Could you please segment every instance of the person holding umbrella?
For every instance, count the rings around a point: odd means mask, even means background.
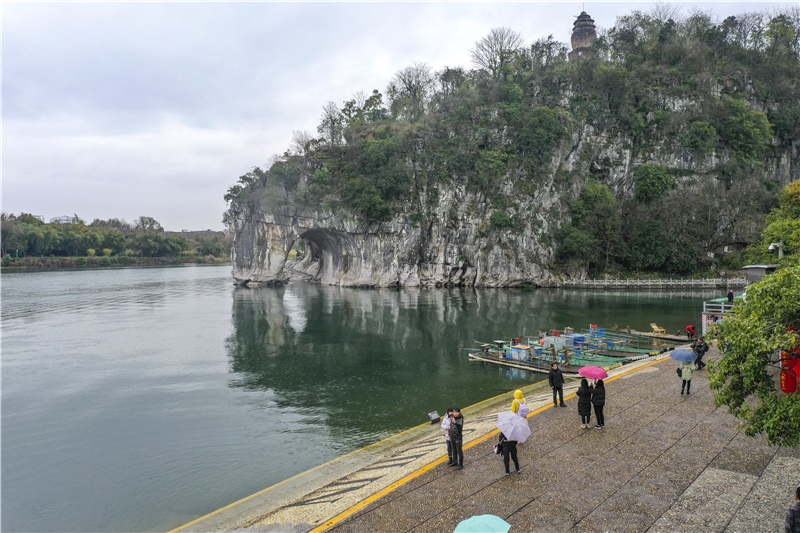
[[[684,393],[684,387],[686,390],[686,394],[690,395],[691,382],[693,375],[694,366],[692,362],[683,362],[679,367],[680,372],[680,376],[682,380],[681,389],[681,395],[685,394]]]
[[[592,404],[591,399],[593,388],[588,382],[586,378],[582,378],[580,385],[576,393],[578,397],[578,413],[581,417],[581,428],[586,429],[590,427]]]
[[[508,440],[501,431],[499,438],[499,441],[502,447],[502,453],[506,476],[510,476],[510,459],[513,460],[515,467],[516,473],[520,474],[521,472],[518,459],[517,446],[518,441],[512,440]]]
[[[604,407],[606,399],[606,394],[603,380],[599,379],[594,387],[591,398],[591,402],[594,406],[595,416],[598,422],[594,429],[604,429]]]
[[[527,420],[515,413],[510,411],[506,411],[498,414],[498,419],[497,426],[501,432],[499,440],[502,444],[503,458],[506,475],[510,475],[510,460],[513,460],[517,474],[521,474],[517,452],[517,443],[526,441],[531,433]]]
[[[592,406],[592,395],[594,391],[594,387],[589,384],[587,379],[583,379],[576,393],[578,397],[578,411],[582,421],[581,427],[587,429],[590,427],[590,423]],[[588,365],[578,369],[578,374],[589,379],[595,380],[607,378],[608,374],[604,368],[592,365]]]
[[[670,355],[671,358],[681,363],[677,370],[677,375],[682,378],[681,395],[684,395],[684,388],[687,394],[690,394],[690,389],[694,363],[697,355],[694,351],[685,348],[681,348],[672,351]]]

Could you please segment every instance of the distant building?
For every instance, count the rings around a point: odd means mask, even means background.
[[[741,268],[745,270],[748,278],[748,281],[752,282],[756,282],[760,281],[766,275],[773,273],[776,269],[778,265],[772,264],[756,264],[752,265],[748,265]]]
[[[583,10],[574,23],[573,30],[571,38],[572,50],[569,54],[569,60],[573,61],[592,53],[592,46],[597,39],[595,21]]]
[[[60,216],[58,217],[54,217],[50,219],[50,224],[70,224],[77,223],[77,216]]]

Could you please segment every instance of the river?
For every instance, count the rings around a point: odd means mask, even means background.
[[[427,421],[426,412],[453,404],[466,406],[543,378],[535,374],[468,361],[464,348],[475,347],[473,341],[529,335],[551,328],[621,325],[647,330],[653,320],[672,333],[699,319],[703,300],[722,295],[715,292],[596,293],[577,290],[349,289],[309,284],[256,288],[232,287],[229,265],[75,271],[2,273],[2,531],[166,531],[343,454]]]

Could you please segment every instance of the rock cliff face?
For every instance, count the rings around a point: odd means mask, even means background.
[[[333,285],[363,287],[463,286],[504,287],[551,284],[557,280],[551,269],[555,248],[554,234],[569,218],[568,202],[576,197],[590,176],[602,180],[618,197],[633,194],[632,170],[637,165],[657,160],[659,164],[684,171],[685,181],[713,176],[720,162],[713,157],[700,162],[667,147],[638,157],[633,156],[628,143],[593,131],[585,126],[553,155],[549,175],[532,196],[514,197],[514,207],[503,211],[518,223],[514,229],[496,227],[490,221],[492,213],[499,210],[484,197],[458,187],[424,191],[414,207],[385,223],[366,223],[344,210],[337,212],[288,206],[267,209],[262,203],[238,199],[233,200],[228,214],[234,237],[232,252],[234,282],[240,283],[284,283],[292,279],[303,279]],[[796,179],[798,153],[793,152],[767,162],[766,175],[782,183]],[[298,259],[289,260],[289,253],[298,238],[306,242],[306,253]],[[513,197],[513,176],[507,176],[502,194]],[[555,176],[565,172],[582,178],[557,182]],[[572,278],[585,277],[585,272],[572,272]],[[412,216],[411,212],[428,214]]]
[[[552,255],[551,245],[540,240],[550,232],[553,221],[561,220],[564,215],[559,198],[543,189],[542,194],[524,204],[530,223],[522,232],[499,231],[491,228],[488,220],[491,213],[485,200],[458,190],[442,191],[429,219],[413,223],[409,216],[400,216],[389,222],[366,224],[345,213],[333,213],[323,210],[303,211],[285,207],[274,211],[232,209],[234,237],[232,253],[234,279],[238,282],[279,283],[298,277],[332,285],[375,287],[401,286],[405,287],[457,285],[494,287],[541,283],[552,277],[547,267]],[[299,261],[286,261],[291,247],[300,237],[306,242],[306,253]]]

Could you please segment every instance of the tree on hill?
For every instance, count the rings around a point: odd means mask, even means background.
[[[600,274],[629,270],[687,275],[708,269],[741,267],[745,247],[761,239],[767,212],[777,204],[775,193],[797,161],[796,147],[800,136],[800,45],[800,8],[771,13],[751,13],[716,21],[710,13],[696,12],[681,20],[675,8],[658,4],[651,14],[635,11],[621,18],[594,43],[595,52],[578,61],[568,61],[568,46],[549,37],[526,45],[519,34],[507,28],[494,29],[470,50],[475,68],[449,67],[434,73],[422,62],[396,72],[383,96],[377,89],[339,104],[327,102],[317,129],[318,139],[295,135],[292,148],[267,167],[244,175],[223,196],[230,204],[225,223],[251,209],[292,206],[346,211],[369,224],[406,216],[416,221],[433,220],[442,191],[465,191],[485,202],[487,217],[494,213],[533,212],[543,194],[554,199],[552,220],[545,227],[532,227],[534,217],[513,217],[514,224],[494,216],[508,232],[533,232],[555,252],[556,268]],[[787,251],[794,237],[784,237]]]
[[[515,31],[505,27],[491,29],[489,34],[478,41],[470,52],[473,62],[479,67],[489,71],[493,79],[497,79],[503,75],[508,65],[510,65],[518,51],[523,47],[524,39]]]
[[[767,226],[762,233],[762,240],[749,248],[746,255],[749,260],[754,263],[765,262],[775,262],[780,265],[795,265],[800,263],[800,180],[796,180],[785,187],[778,195],[779,207],[771,211],[767,216]],[[770,248],[771,243],[781,243],[783,258],[778,258]]]
[[[765,434],[769,445],[800,446],[800,392],[786,394],[780,390],[778,383],[781,350],[797,346],[800,341],[800,265],[779,270],[748,288],[746,301],[735,304],[734,312],[719,325],[719,345],[723,356],[718,363],[709,365],[709,385],[715,391],[715,405],[728,407],[731,413],[741,420],[743,431],[750,436]]]

